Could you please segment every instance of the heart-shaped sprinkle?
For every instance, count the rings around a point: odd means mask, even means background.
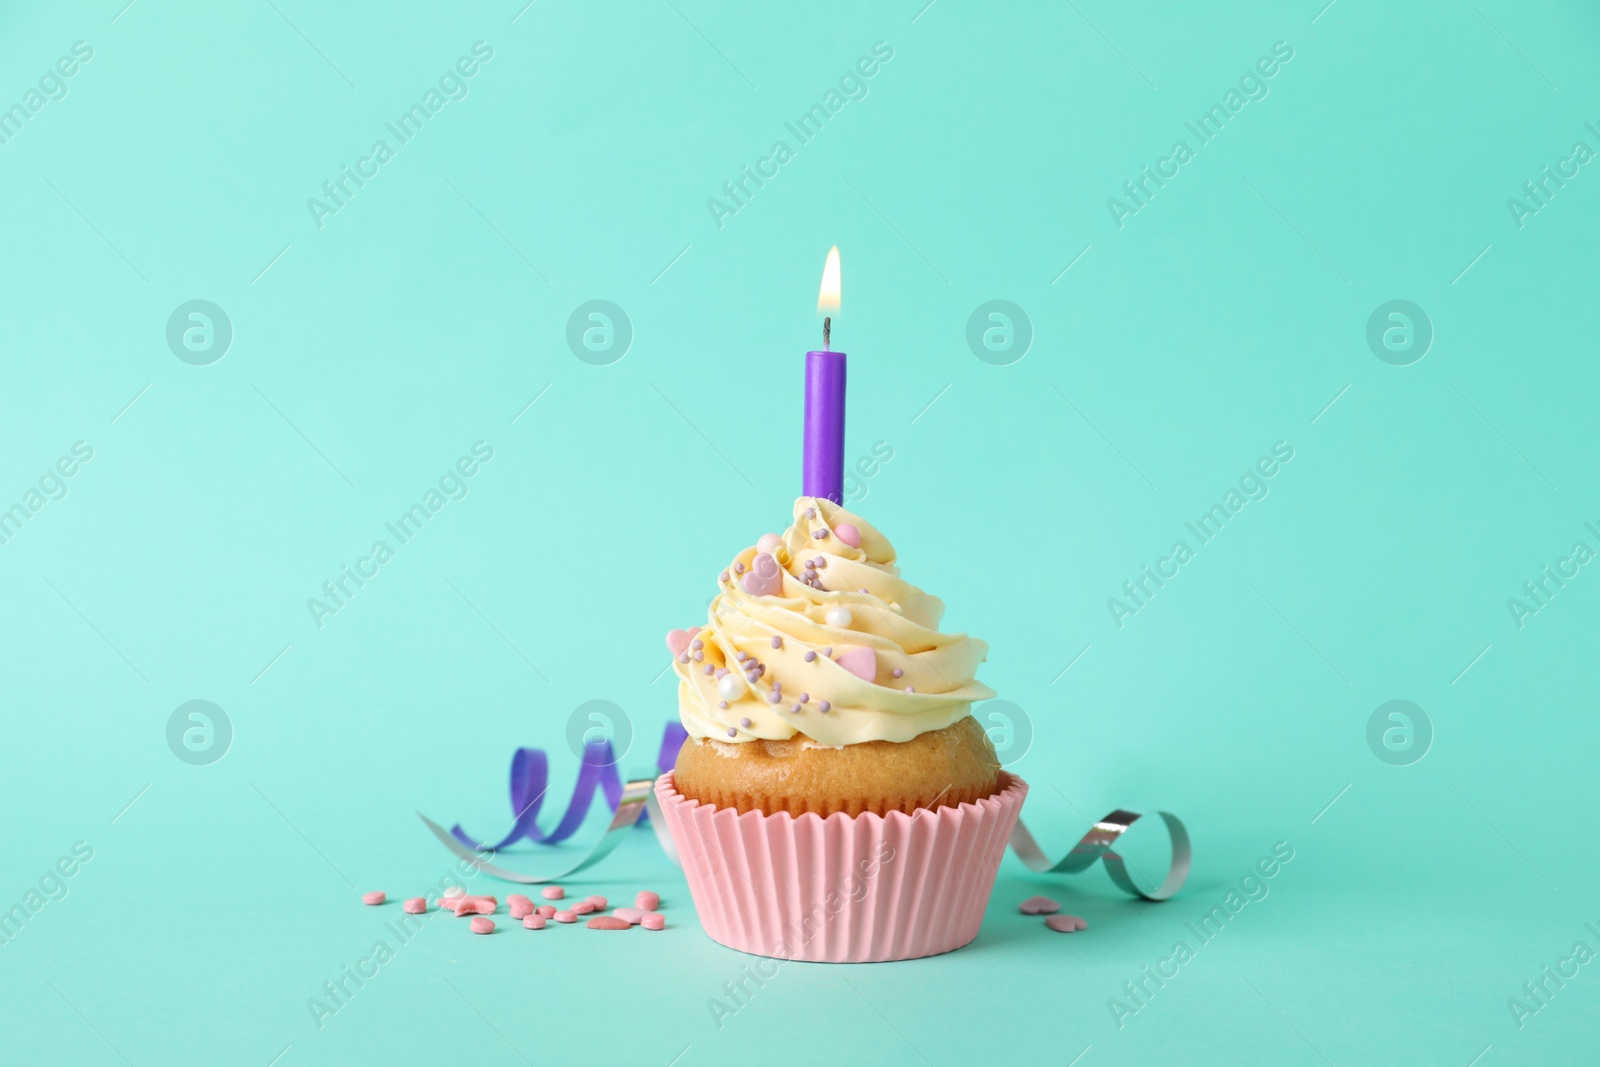
[[[1079,917],[1068,915],[1052,915],[1045,920],[1046,925],[1052,930],[1059,932],[1069,933],[1087,929],[1087,925],[1085,920]]]
[[[753,596],[776,595],[782,588],[782,571],[775,558],[769,553],[759,553],[753,558],[751,571],[741,579],[741,585],[745,592]]]
[[[669,649],[674,656],[680,656],[688,646],[694,635],[699,632],[700,627],[692,627],[688,630],[672,629],[666,636],[666,642]]]
[[[865,681],[874,682],[877,667],[875,651],[867,647],[852,647],[841,651],[835,660],[838,664]]]
[[[1060,904],[1055,900],[1042,896],[1034,896],[1022,902],[1019,906],[1020,913],[1028,915],[1051,914],[1060,911]]]
[[[840,541],[853,548],[859,548],[861,541],[860,530],[852,523],[840,523],[833,528],[834,533]]]

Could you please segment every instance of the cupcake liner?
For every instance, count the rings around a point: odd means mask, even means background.
[[[999,865],[1028,790],[1025,781],[1001,771],[999,792],[979,801],[913,813],[843,815],[739,813],[679,796],[670,772],[656,780],[656,795],[683,863],[691,895],[706,934],[725,946],[757,955],[815,962],[882,962],[941,954],[969,944],[977,935]]]

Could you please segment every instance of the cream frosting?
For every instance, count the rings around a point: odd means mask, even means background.
[[[794,522],[780,539],[771,534],[739,553],[721,575],[704,627],[671,637],[682,722],[690,736],[729,743],[791,739],[800,733],[827,747],[871,741],[903,742],[969,716],[972,703],[994,697],[994,692],[974,679],[976,666],[986,658],[987,644],[964,634],[941,634],[942,601],[901,579],[892,544],[866,521],[826,499],[801,497],[794,505]]]

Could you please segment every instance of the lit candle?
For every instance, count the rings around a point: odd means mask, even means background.
[[[838,248],[834,245],[827,257],[818,302],[818,312],[823,314],[823,350],[807,352],[806,368],[803,462],[803,495],[829,499],[842,504],[847,354],[829,350],[831,321],[827,314],[840,308],[840,265]]]

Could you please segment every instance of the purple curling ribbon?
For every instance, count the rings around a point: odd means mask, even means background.
[[[505,838],[494,844],[478,841],[457,823],[449,832],[457,841],[476,852],[496,852],[524,838],[534,843],[555,844],[566,839],[579,829],[593,803],[597,787],[601,791],[610,810],[616,812],[623,797],[623,787],[609,741],[602,741],[596,745],[586,744],[572,798],[555,829],[545,832],[536,821],[549,785],[549,758],[543,749],[517,748],[511,761],[510,797],[514,818],[513,826]],[[666,726],[657,760],[658,774],[673,769],[680,748],[688,736],[680,722],[669,722]],[[641,812],[640,822],[647,817]]]

